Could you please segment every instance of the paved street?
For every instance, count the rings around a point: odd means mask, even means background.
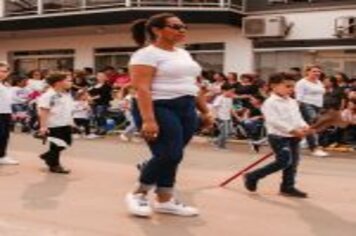
[[[121,143],[116,136],[93,141],[85,140],[77,141],[71,150],[66,152],[63,158],[66,167],[70,167],[74,173],[68,176],[48,174],[42,163],[37,156],[45,147],[39,141],[27,136],[17,134],[12,137],[10,154],[21,161],[21,166],[0,167],[0,199],[1,203],[0,214],[0,236],[7,236],[168,236],[228,236],[232,235],[251,236],[271,235],[276,236],[356,236],[356,154],[344,154],[325,159],[305,157],[301,164],[299,180],[299,187],[309,193],[311,197],[305,201],[287,198],[278,195],[279,175],[272,176],[261,182],[258,194],[250,194],[244,190],[240,179],[234,182],[226,188],[217,187],[218,183],[258,157],[249,151],[248,147],[242,144],[233,144],[228,152],[216,151],[200,139],[194,142],[187,151],[185,160],[179,176],[179,197],[187,203],[199,207],[201,216],[193,218],[182,218],[157,214],[152,219],[138,219],[128,215],[123,200],[125,194],[133,187],[137,174],[134,164],[149,153],[142,143]]]

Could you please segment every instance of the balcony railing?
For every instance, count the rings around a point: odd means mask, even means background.
[[[0,0],[0,17],[17,17],[35,15],[39,15],[70,12],[79,12],[106,9],[121,9],[129,8],[133,9],[138,8],[183,8],[192,8],[207,9],[211,8],[228,9],[242,11],[243,0],[165,0],[167,1],[161,0]]]

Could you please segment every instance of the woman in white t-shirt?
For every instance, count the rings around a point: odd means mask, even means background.
[[[323,105],[323,101],[326,90],[323,84],[320,80],[321,74],[322,72],[320,67],[316,65],[311,65],[306,68],[306,77],[300,80],[296,84],[295,90],[296,100],[300,103],[300,107],[303,117],[309,124],[313,123],[319,114],[321,109]],[[317,139],[314,134],[307,137],[308,147],[312,151],[312,155],[320,157],[324,157],[329,154],[318,148]]]
[[[154,204],[154,211],[183,216],[193,216],[198,214],[198,210],[178,202],[173,195],[178,167],[183,157],[184,149],[192,137],[198,126],[198,118],[196,112],[196,107],[201,113],[202,124],[208,126],[212,125],[212,120],[205,102],[200,94],[196,79],[201,74],[201,68],[186,50],[176,47],[176,43],[181,43],[186,37],[187,27],[179,18],[172,14],[165,13],[152,16],[147,20],[139,20],[132,27],[133,38],[142,48],[133,54],[129,64],[130,74],[132,85],[138,92],[133,104],[133,115],[136,123],[151,150],[152,157],[141,170],[138,187],[126,196],[126,200],[129,212],[134,215],[148,217],[153,213],[146,194],[154,187],[158,198]],[[149,36],[150,44],[146,45],[146,35]]]

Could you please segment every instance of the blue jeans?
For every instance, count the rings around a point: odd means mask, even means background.
[[[198,120],[196,110],[195,98],[191,96],[182,97],[170,100],[160,100],[154,101],[154,112],[159,128],[159,134],[156,140],[152,142],[147,142],[152,155],[152,157],[147,164],[142,170],[139,180],[142,188],[148,191],[155,186],[157,187],[156,192],[172,192],[175,184],[178,167],[183,158],[184,150],[186,146],[193,136],[197,128]],[[141,130],[142,124],[142,120],[136,100],[133,105],[133,115],[137,128]]]
[[[262,139],[261,134],[263,126],[263,120],[252,120],[249,119],[242,121],[242,124],[245,129],[247,136],[248,139],[257,140],[259,140],[261,137]]]
[[[275,154],[275,161],[267,165],[248,174],[249,178],[256,180],[258,180],[278,171],[283,170],[283,174],[281,186],[281,189],[289,189],[294,187],[298,164],[300,159],[299,154],[299,145],[300,139],[292,137],[283,137],[275,135],[268,135],[269,142],[272,149]]]
[[[226,148],[226,143],[229,136],[232,130],[232,121],[230,120],[218,120],[218,124],[219,134],[215,142],[216,145],[220,148]]]
[[[314,105],[303,103],[301,103],[300,106],[300,110],[303,117],[306,122],[310,125],[314,123],[320,112],[320,108]],[[317,141],[318,141],[318,139],[316,135],[313,134],[308,136],[307,135],[306,139],[310,150],[312,151],[319,145]]]
[[[94,117],[96,124],[97,128],[102,131],[105,130],[106,124],[106,118],[108,111],[108,106],[106,105],[95,105],[94,108]]]

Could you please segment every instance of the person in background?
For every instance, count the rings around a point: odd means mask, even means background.
[[[126,86],[122,91],[123,104],[123,108],[126,120],[127,122],[128,120],[129,124],[120,136],[121,140],[126,141],[131,141],[134,135],[134,134],[137,130],[132,113],[132,109],[133,101],[135,95],[135,91],[132,87]]]
[[[354,146],[355,148],[356,146],[356,98],[349,100],[346,107],[342,112],[342,116],[344,121],[348,122],[349,126],[345,128],[345,142]]]
[[[236,87],[238,86],[238,74],[234,72],[229,72],[226,77],[226,83],[230,85],[230,86],[235,88]]]
[[[118,89],[125,88],[127,86],[129,86],[130,82],[131,81],[128,73],[128,69],[126,68],[121,68],[119,71],[119,75],[116,79],[113,85],[116,88],[120,88]]]
[[[89,85],[86,79],[84,71],[76,70],[73,74],[73,83],[72,90],[74,93],[74,94],[80,90],[87,89]]]
[[[32,93],[36,93],[38,95],[42,92],[46,85],[42,72],[39,70],[32,70],[29,74],[28,76],[29,80],[28,79],[27,87]]]
[[[98,72],[97,75],[97,81],[96,85],[88,89],[89,94],[91,97],[92,101],[94,118],[97,126],[97,134],[100,135],[104,135],[106,132],[106,116],[109,106],[110,102],[112,99],[112,89],[110,85],[108,83],[108,78],[106,74],[102,72]]]
[[[96,76],[95,76],[93,68],[89,67],[86,67],[83,69],[84,73],[85,81],[86,81],[89,87],[94,86],[96,82]]]
[[[93,139],[98,137],[96,135],[91,133],[90,126],[90,120],[91,110],[90,101],[90,97],[87,91],[85,90],[79,90],[75,97],[73,113],[74,122],[79,135],[82,135],[82,128],[84,131],[84,137],[88,139]]]
[[[250,105],[250,99],[253,95],[257,95],[259,91],[259,89],[258,87],[254,82],[255,77],[253,75],[249,74],[242,74],[240,78],[240,81],[236,88],[235,92],[237,96],[236,98],[239,99],[244,107],[249,107]]]
[[[338,88],[340,88],[344,93],[348,93],[350,88],[349,83],[349,79],[348,77],[345,73],[339,72],[334,75],[334,76],[337,82]]]
[[[30,131],[29,122],[29,107],[30,95],[30,91],[27,87],[28,78],[27,77],[19,76],[13,76],[11,80],[12,81],[12,85],[11,89],[12,93],[12,105],[13,119],[13,123],[15,126],[18,122],[21,126],[22,132],[28,132]]]
[[[233,103],[233,99],[235,95],[234,92],[234,87],[231,86],[227,84],[224,84],[221,88],[221,90],[222,94],[217,97],[216,98],[213,103],[212,106],[215,112],[217,121],[218,123],[219,134],[217,138],[214,143],[219,149],[226,149],[226,143],[228,138],[232,131],[232,125]]]
[[[306,67],[306,77],[298,81],[295,88],[295,92],[296,100],[299,102],[302,115],[305,120],[310,126],[320,114],[324,101],[324,95],[326,91],[324,86],[320,79],[322,72],[321,67],[317,65],[310,65]],[[329,154],[321,149],[317,141],[318,140],[316,135],[313,134],[306,137],[309,148],[311,151],[313,156],[320,157],[325,157],[329,155]]]
[[[297,67],[292,67],[289,69],[289,73],[293,76],[294,76],[297,82],[299,80],[303,77],[301,68]]]
[[[20,163],[13,158],[7,155],[7,150],[10,137],[11,118],[12,108],[11,110],[12,99],[11,90],[8,85],[4,83],[8,77],[10,72],[10,68],[7,62],[0,62],[0,165],[16,165]]]
[[[261,130],[263,126],[264,118],[261,110],[263,102],[264,102],[264,97],[257,95],[250,97],[250,102],[251,106],[247,108],[245,112],[244,113],[243,119],[241,122],[243,125],[246,131],[247,135],[248,138],[254,141],[258,141],[261,137]]]
[[[109,85],[113,85],[119,78],[120,76],[119,74],[114,67],[110,66],[106,66],[102,71],[106,76],[107,78],[107,82]]]

